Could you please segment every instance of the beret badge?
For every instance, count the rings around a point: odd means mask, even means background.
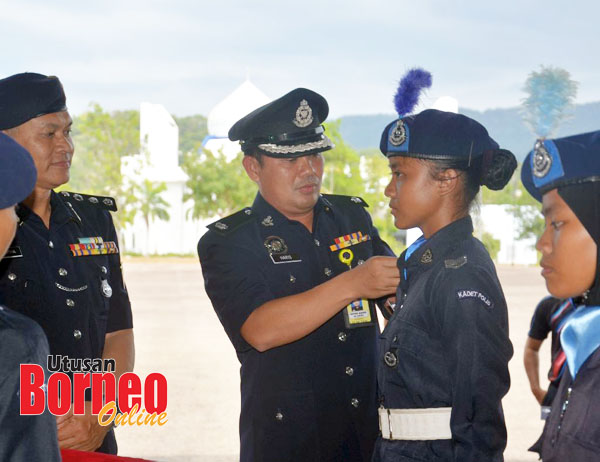
[[[312,110],[307,101],[304,98],[300,103],[299,107],[297,108],[293,122],[296,126],[300,128],[304,128],[310,125],[313,121]]]
[[[552,158],[550,154],[542,141],[538,140],[535,145],[534,149],[533,162],[533,173],[536,177],[541,178],[545,177],[551,169],[552,163]]]
[[[406,134],[406,128],[403,121],[401,119],[397,121],[395,127],[391,131],[389,136],[389,140],[391,144],[395,146],[399,146],[403,144],[407,139]]]

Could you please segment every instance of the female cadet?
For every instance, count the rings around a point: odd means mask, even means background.
[[[430,85],[431,76],[423,71],[413,69],[401,82],[396,98],[396,109],[401,117],[384,128],[380,148],[389,159],[392,178],[386,189],[396,226],[401,229],[419,227],[424,234],[398,258],[401,280],[397,293],[397,307],[382,334],[378,370],[381,435],[377,442],[373,461],[500,461],[507,441],[501,401],[509,388],[508,362],[512,355],[512,346],[508,337],[507,306],[493,263],[481,242],[474,238],[469,208],[482,184],[497,191],[507,183],[516,167],[516,161],[511,152],[500,149],[481,124],[465,116],[436,110],[426,110],[416,115],[402,116],[411,111],[418,98],[419,87]]]
[[[565,322],[560,339],[566,358],[567,368],[564,374],[540,440],[543,462],[570,460],[580,462],[600,461],[600,277],[598,252],[600,239],[600,131],[553,140],[539,140],[523,163],[522,180],[525,187],[542,204],[546,227],[537,244],[537,248],[541,253],[542,274],[550,294],[560,298],[571,298],[576,307]]]

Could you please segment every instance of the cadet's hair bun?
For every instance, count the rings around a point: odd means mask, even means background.
[[[485,186],[491,190],[501,190],[508,182],[512,176],[517,166],[517,162],[515,156],[508,150],[499,149],[485,152],[483,162],[481,174],[480,184]]]

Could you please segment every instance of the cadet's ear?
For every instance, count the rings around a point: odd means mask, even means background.
[[[437,178],[438,182],[438,190],[441,196],[447,195],[452,193],[457,190],[458,186],[459,178],[462,172],[455,169],[447,169],[440,172]]]
[[[245,155],[242,162],[247,174],[251,180],[258,183],[260,175],[259,174],[260,169],[260,165],[257,159],[253,156]]]

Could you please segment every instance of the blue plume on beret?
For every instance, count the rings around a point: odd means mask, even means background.
[[[567,118],[577,92],[577,83],[570,79],[570,75],[566,70],[558,68],[541,66],[540,72],[531,72],[526,82],[524,90],[530,95],[523,102],[524,119],[538,138],[546,138],[557,128],[561,121]]]
[[[395,108],[399,116],[401,117],[412,112],[418,102],[421,91],[425,88],[429,88],[432,83],[432,77],[430,73],[420,68],[415,68],[408,71],[405,76],[401,79],[396,93],[394,97],[394,102]]]

